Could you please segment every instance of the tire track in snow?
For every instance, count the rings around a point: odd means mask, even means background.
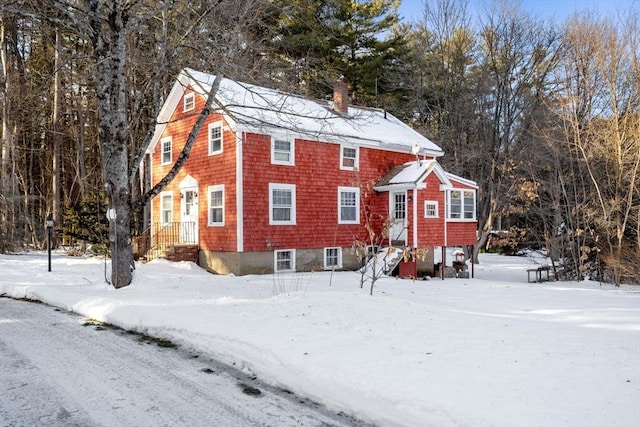
[[[83,325],[85,321],[82,317],[56,311],[50,306],[0,298],[0,426],[44,425],[53,426],[109,426],[114,425],[153,426],[342,426],[358,424],[314,406],[300,404],[295,398],[258,384],[249,384],[252,380],[219,364],[179,349],[161,348],[124,331]],[[263,393],[258,398],[243,393],[240,382],[258,387]]]

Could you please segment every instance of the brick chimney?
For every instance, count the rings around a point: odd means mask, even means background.
[[[347,83],[341,80],[336,82],[334,88],[334,92],[333,96],[334,108],[337,112],[345,114],[349,113],[348,112],[348,90]]]

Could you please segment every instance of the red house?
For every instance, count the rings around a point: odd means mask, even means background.
[[[196,254],[198,263],[212,272],[242,274],[341,268],[356,269],[361,265],[351,248],[355,239],[365,240],[367,218],[389,218],[389,232],[384,244],[404,247],[428,249],[426,260],[419,265],[422,272],[433,274],[433,247],[472,245],[476,240],[476,183],[444,172],[436,159],[444,154],[442,149],[384,110],[349,106],[346,84],[338,82],[332,102],[308,98],[223,78],[213,100],[214,113],[209,115],[191,150],[190,156],[175,179],[151,203],[151,240],[156,247],[169,246]],[[197,118],[204,106],[215,76],[184,68],[178,77],[159,115],[157,128],[148,151],[152,186],[164,177],[178,157]],[[374,225],[381,229],[383,220]]]

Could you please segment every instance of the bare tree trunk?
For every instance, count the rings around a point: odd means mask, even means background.
[[[96,67],[98,107],[99,111],[99,138],[101,146],[104,182],[109,198],[109,208],[112,213],[109,230],[109,235],[112,264],[111,283],[116,288],[128,286],[132,280],[133,254],[131,244],[131,232],[130,228],[131,206],[128,175],[128,150],[126,89],[125,82],[126,46],[126,33],[124,25],[129,18],[122,4],[118,1],[112,2],[106,11],[100,9],[100,0],[89,0],[90,24],[93,33],[91,39]],[[109,19],[101,20],[105,12],[109,15]]]
[[[7,32],[10,19],[6,14],[3,14],[0,24],[0,60],[2,65],[3,75],[2,74],[4,85],[3,90],[4,92],[2,114],[2,135],[0,159],[2,163],[0,170],[0,183],[6,184],[5,180],[9,176],[10,166],[10,155],[13,145],[12,138],[12,134],[10,130],[11,116],[11,101],[10,97],[11,89],[11,79],[10,70],[11,66],[9,62]]]

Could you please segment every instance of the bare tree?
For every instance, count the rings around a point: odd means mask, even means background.
[[[637,260],[637,232],[640,159],[640,94],[638,48],[638,15],[632,13],[617,26],[607,19],[598,20],[590,16],[575,16],[567,25],[565,60],[560,71],[565,82],[563,102],[558,109],[567,130],[565,144],[574,155],[584,181],[579,193],[581,197],[577,212],[582,218],[582,232],[592,236],[592,249],[596,249],[611,271],[611,280],[619,286],[624,276],[637,278],[640,266]],[[589,248],[583,245],[582,252]]]

